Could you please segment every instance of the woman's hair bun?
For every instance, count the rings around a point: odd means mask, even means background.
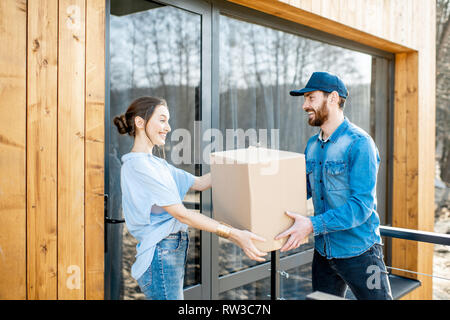
[[[147,125],[147,121],[151,118],[156,108],[161,105],[167,107],[167,103],[165,99],[154,97],[145,96],[135,99],[129,106],[125,114],[119,115],[113,118],[113,122],[117,127],[119,134],[127,134],[133,137],[136,137],[135,117],[140,116],[145,122],[145,126]]]
[[[127,134],[131,132],[131,127],[129,126],[128,125],[124,114],[117,116],[112,120],[117,127],[120,134]]]

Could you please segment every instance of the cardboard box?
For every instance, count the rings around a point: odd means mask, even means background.
[[[248,230],[265,238],[267,242],[254,241],[257,248],[266,252],[280,249],[285,243],[289,237],[275,241],[274,237],[292,226],[294,220],[286,215],[285,210],[306,215],[307,211],[306,204],[306,189],[305,158],[303,154],[257,147],[250,148],[211,153],[210,158],[210,166],[211,170],[214,219],[225,222],[237,228]]]

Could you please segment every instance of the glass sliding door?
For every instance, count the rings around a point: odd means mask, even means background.
[[[325,71],[338,75],[345,83],[350,93],[345,105],[344,114],[348,119],[372,135],[379,148],[384,160],[381,171],[382,178],[377,185],[382,204],[380,216],[384,222],[385,212],[386,173],[387,141],[389,127],[387,123],[389,99],[389,76],[387,59],[314,39],[313,35],[303,32],[304,36],[295,32],[299,28],[289,23],[276,24],[262,14],[255,13],[223,3],[217,16],[218,68],[218,118],[216,122],[221,132],[231,131],[244,133],[244,138],[227,141],[224,149],[246,148],[257,143],[271,148],[303,153],[309,138],[318,132],[319,127],[310,127],[307,122],[307,115],[301,108],[305,98],[289,96],[289,90],[304,88],[310,76],[314,71]],[[248,259],[242,251],[230,241],[218,239],[218,255],[219,299],[266,299],[271,290],[267,270],[271,266],[266,263],[267,267]],[[281,264],[287,270],[281,270],[281,299],[304,299],[311,291],[311,265],[314,237],[310,235],[309,242],[294,250],[280,254]],[[308,214],[312,216],[313,212],[312,200],[308,200]],[[246,279],[253,279],[248,283],[241,283]]]
[[[379,213],[383,223],[389,223],[389,170],[391,151],[390,137],[393,55],[301,26],[297,24],[222,0],[156,0],[107,0],[108,11],[107,20],[107,82],[105,190],[108,195],[107,216],[116,219],[123,218],[121,205],[120,176],[121,156],[131,150],[133,140],[127,136],[120,136],[112,122],[114,116],[124,113],[131,101],[140,96],[158,96],[167,100],[171,116],[170,123],[173,131],[167,136],[165,148],[154,148],[155,155],[164,158],[170,163],[197,176],[210,172],[204,150],[217,151],[249,147],[257,144],[271,148],[303,153],[308,139],[319,130],[308,125],[306,113],[301,108],[303,97],[291,97],[288,91],[304,87],[313,71],[328,71],[341,77],[351,93],[345,104],[344,114],[373,137],[379,149],[381,158],[378,187]],[[270,299],[270,253],[263,264],[251,260],[233,243],[210,233],[189,229],[190,242],[185,279],[185,299]],[[105,225],[105,297],[111,299],[144,299],[135,280],[131,278],[130,269],[135,257],[137,244],[123,223]],[[310,236],[309,242],[292,251],[280,254],[280,292],[283,299],[303,299],[311,290],[311,264],[315,237]],[[189,192],[183,202],[186,207],[213,217],[211,189],[203,192]],[[211,134],[210,129],[218,129],[224,139],[220,149]],[[308,200],[308,214],[313,215],[314,208]]]
[[[109,148],[108,152],[109,170],[109,217],[122,218],[120,182],[120,168],[122,155],[131,151],[133,141],[132,137],[119,135],[111,120],[116,116],[124,113],[131,102],[140,96],[154,96],[164,98],[167,102],[171,117],[169,122],[173,131],[168,134],[164,148],[154,148],[153,154],[165,159],[170,163],[197,176],[202,174],[202,163],[195,163],[196,153],[200,152],[201,145],[197,144],[196,138],[203,129],[200,123],[204,106],[202,72],[202,55],[205,48],[202,44],[202,14],[208,12],[200,6],[193,5],[191,1],[180,3],[173,2],[177,7],[171,5],[170,1],[164,3],[141,0],[127,1],[112,0],[110,4],[109,27],[109,120]],[[143,299],[144,296],[130,273],[131,267],[135,260],[137,242],[126,229],[125,224],[109,226],[107,261],[107,274],[105,278],[110,280],[111,299]],[[201,256],[201,231],[189,228],[190,242],[185,277],[185,289],[190,288],[191,297],[201,298],[202,293]],[[202,211],[201,193],[189,191],[183,201],[186,207],[198,211]]]

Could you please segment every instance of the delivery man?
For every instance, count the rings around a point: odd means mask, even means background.
[[[307,190],[307,198],[313,197],[314,217],[305,217],[299,214],[287,212],[286,214],[295,219],[294,225],[275,238],[290,237],[280,251],[286,251],[297,248],[311,232],[315,237],[315,247],[312,265],[312,284],[313,290],[344,297],[348,285],[357,299],[392,299],[388,275],[383,259],[382,242],[379,229],[380,220],[376,210],[376,180],[380,160],[377,148],[370,135],[347,119],[343,112],[345,100],[349,94],[345,85],[337,76],[324,72],[314,72],[303,89],[290,91],[291,96],[304,96],[303,110],[308,113],[308,125],[320,127],[320,132],[310,138],[305,149]]]

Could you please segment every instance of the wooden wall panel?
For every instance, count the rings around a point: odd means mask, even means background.
[[[419,149],[418,137],[419,133],[418,110],[418,53],[410,53],[406,55],[406,70],[404,71],[407,80],[403,99],[407,104],[403,106],[406,111],[406,140],[404,141],[406,146],[406,185],[400,190],[404,190],[406,197],[405,207],[402,208],[403,212],[393,212],[393,218],[400,216],[405,218],[402,227],[413,229],[421,229],[419,225],[418,186],[418,175],[419,165],[418,161]],[[393,259],[399,254],[405,254],[405,262],[399,267],[409,270],[417,271],[418,260],[424,258],[418,251],[418,242],[414,241],[407,241],[405,250],[393,250]],[[394,144],[394,148],[400,145],[400,141]],[[414,274],[408,274],[407,276],[415,278]],[[398,176],[394,169],[394,179]],[[399,227],[401,225],[392,225]]]
[[[58,33],[58,0],[37,0],[28,2],[28,23],[27,90],[28,94],[27,105],[27,221],[27,259],[28,299],[57,299],[57,293],[57,67]]]
[[[416,36],[419,45],[418,66],[418,76],[419,80],[418,87],[418,99],[419,103],[418,114],[418,162],[419,166],[418,171],[418,225],[420,230],[430,231],[434,231],[434,200],[435,154],[435,131],[436,127],[435,98],[435,85],[436,65],[435,61],[436,53],[435,35],[436,31],[436,25],[435,21],[436,13],[436,8],[433,1],[431,5],[420,7],[420,11],[415,11],[415,15],[420,18],[411,21],[421,21],[420,30]],[[433,272],[433,261],[434,245],[425,243],[418,243],[418,254],[419,252],[417,271],[430,274]],[[411,298],[422,299],[431,299],[432,278],[424,276],[419,276],[424,288],[429,288],[430,290],[420,290]]]
[[[341,9],[348,6],[348,0],[341,2],[342,6],[338,6],[339,10],[336,16],[336,11],[330,12],[329,8],[319,1],[312,1],[312,11],[303,10],[302,7],[296,8],[290,5],[290,0],[283,1],[265,0],[254,1],[250,0],[227,0],[231,2],[238,4],[291,21],[331,34],[336,35],[342,38],[348,39],[379,49],[394,53],[409,52],[415,49],[403,43],[398,43],[388,38],[383,37],[383,35],[371,33],[370,30],[378,30],[372,27],[376,22],[366,24],[369,30],[358,29],[355,25],[348,24],[340,17],[350,17],[356,21],[355,24],[365,25],[365,19],[360,18],[360,14],[364,16],[364,11],[360,8],[365,6],[358,1],[357,8],[355,16],[344,14],[345,10]],[[329,19],[328,15],[332,15],[336,20]],[[382,13],[377,10],[382,17],[386,11]],[[393,2],[389,1],[388,3],[391,7]],[[397,24],[389,24],[389,26],[397,26]],[[327,0],[325,3],[331,3],[331,0]],[[370,17],[370,21],[374,18]]]
[[[424,6],[430,5],[421,0],[372,0],[368,1],[354,0],[325,0],[315,1],[305,0],[279,0],[278,2],[284,3],[333,21],[367,33],[372,36],[380,37],[409,48],[416,48],[417,38],[413,29],[415,24],[410,23],[410,21],[419,21],[413,19],[414,10],[420,13]],[[234,0],[230,1],[235,2],[248,4],[252,1]],[[341,28],[336,30],[328,30],[329,33],[337,32],[342,32]],[[258,2],[270,2],[270,0],[264,0]]]
[[[87,2],[86,19],[86,40],[86,126],[85,189],[86,206],[85,211],[85,235],[86,299],[104,299],[104,293],[104,143],[105,97],[105,78],[100,75],[105,75],[105,0],[91,0]]]
[[[26,299],[26,30],[26,1],[4,0],[0,2],[0,64],[0,183],[0,299]]]
[[[407,137],[406,128],[406,123],[407,119],[406,115],[407,73],[407,53],[396,54],[394,105],[394,114],[395,124],[393,129],[393,133],[397,140],[393,150],[393,165],[396,169],[393,173],[392,185],[393,195],[392,211],[396,213],[392,218],[392,222],[393,226],[406,226],[406,217],[404,214],[406,211],[406,194],[404,191],[407,185],[406,178],[406,161],[407,157],[406,142]],[[406,262],[406,251],[407,241],[396,239],[392,239],[392,251],[398,253],[392,256],[392,265],[398,267]],[[396,274],[404,275],[401,272]]]
[[[434,231],[434,191],[433,187],[434,169],[431,165],[430,155],[434,156],[434,111],[431,107],[429,111],[433,116],[426,121],[427,116],[423,106],[429,106],[429,102],[423,101],[419,98],[419,83],[428,78],[429,82],[423,85],[424,90],[434,88],[433,79],[426,75],[423,80],[419,80],[419,69],[424,67],[419,60],[426,60],[428,56],[434,54],[434,50],[428,51],[424,50],[421,54],[417,53],[401,54],[396,55],[396,107],[395,136],[396,142],[394,146],[393,226],[429,231]],[[415,271],[426,274],[433,274],[433,245],[431,244],[395,239],[393,243],[392,254],[392,267]],[[421,288],[407,295],[402,299],[432,299],[432,280],[429,276],[417,275],[409,272],[395,271],[393,273],[420,280],[422,284]],[[398,128],[402,128],[403,133],[398,133]],[[429,72],[425,71],[424,76]]]
[[[58,299],[84,299],[85,260],[84,255],[84,226],[85,189],[84,185],[85,141],[85,0],[59,0],[59,36],[58,79]]]
[[[418,92],[417,53],[407,54],[396,54],[395,90],[394,129],[394,136],[396,140],[394,145],[393,210],[393,217],[392,222],[393,226],[414,229],[418,229],[418,216],[417,212],[418,208],[417,198],[418,174],[418,134],[417,130],[418,126],[417,110],[418,102]],[[392,244],[392,266],[398,268],[410,270],[417,270],[417,256],[418,242],[397,239],[393,239]],[[415,276],[404,272],[394,271],[394,273],[404,276],[416,278]]]

